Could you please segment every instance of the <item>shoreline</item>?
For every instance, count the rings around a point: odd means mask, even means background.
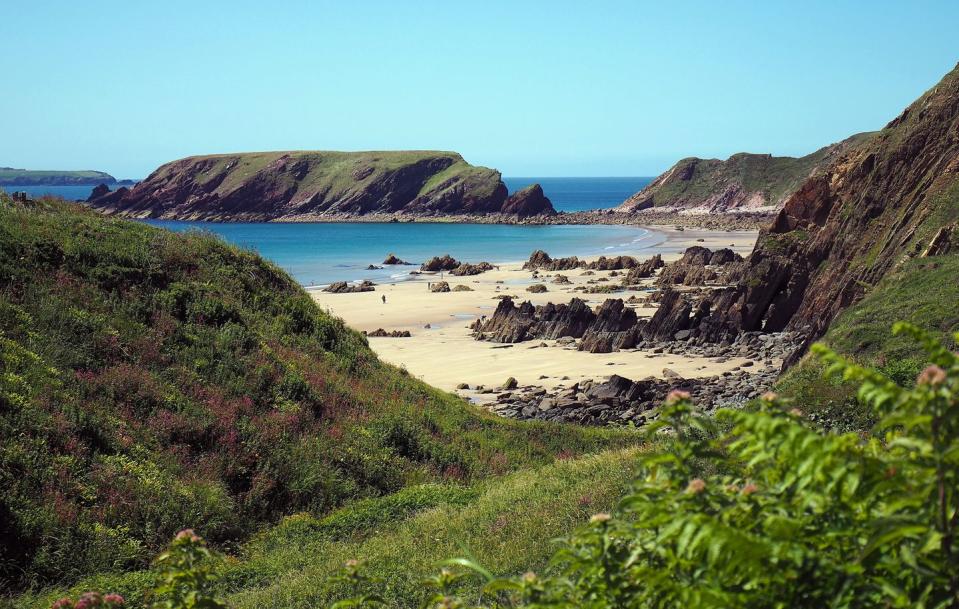
[[[575,296],[595,308],[610,298],[626,298],[653,290],[585,293],[584,289],[613,284],[622,272],[577,270],[535,273],[522,269],[523,262],[512,262],[475,276],[425,273],[397,283],[378,284],[371,292],[331,293],[313,289],[308,292],[319,305],[358,331],[410,332],[410,337],[368,337],[369,343],[380,358],[441,389],[452,391],[466,383],[472,390],[460,394],[482,404],[496,398],[488,388],[501,386],[511,376],[521,385],[554,391],[568,383],[603,380],[613,374],[633,379],[662,376],[665,367],[689,379],[722,375],[746,364],[747,357],[735,356],[720,362],[702,355],[679,353],[657,353],[632,349],[605,353],[581,352],[567,343],[552,340],[505,344],[476,340],[468,326],[479,317],[491,315],[503,296],[512,296],[517,303],[527,301],[535,305],[567,303]],[[643,260],[660,253],[666,261],[677,260],[686,248],[695,245],[716,249],[732,246],[736,252],[749,254],[756,240],[758,231],[726,231],[678,230],[659,227],[652,229],[664,237],[656,243],[624,253]],[[448,281],[449,287],[464,286],[463,291],[433,293],[428,288],[437,281]],[[641,316],[651,316],[657,309],[647,304],[629,304]],[[531,293],[525,289],[540,282],[546,286],[546,293]],[[565,275],[570,283],[556,284],[557,275]],[[598,254],[584,260],[597,260]]]
[[[638,238],[643,242],[637,250],[626,247],[613,248],[604,253],[569,254],[590,261],[602,256],[611,256],[626,255],[640,258],[661,254],[666,261],[673,261],[690,245],[700,245],[713,249],[725,247],[731,247],[739,253],[748,254],[755,242],[759,231],[745,229],[741,230],[718,231],[706,229],[679,229],[662,225],[635,225],[635,228],[644,230],[648,233]],[[430,272],[420,272],[420,263],[412,263],[408,265],[375,265],[385,268],[395,269],[399,271],[405,268],[411,272],[406,275],[388,280],[379,279],[378,285],[393,285],[431,276]],[[526,259],[499,260],[487,259],[486,261],[499,267],[522,266]],[[309,293],[321,292],[333,282],[301,286]],[[356,283],[372,278],[361,276],[346,283]],[[744,251],[741,244],[745,240],[748,244],[748,251]],[[649,243],[644,241],[647,237],[653,237],[656,241]],[[537,249],[536,245],[531,245],[530,254]],[[465,262],[480,263],[480,260],[470,260]],[[447,252],[438,252],[434,255],[442,255]],[[593,225],[569,225],[573,226],[595,226]]]

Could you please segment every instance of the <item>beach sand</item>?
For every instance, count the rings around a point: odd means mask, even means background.
[[[314,290],[309,291],[319,305],[357,330],[410,330],[411,338],[369,338],[371,348],[385,361],[405,368],[413,375],[436,387],[452,391],[460,384],[499,386],[511,375],[522,385],[537,385],[550,389],[559,384],[585,379],[604,379],[614,373],[633,379],[662,375],[663,368],[669,368],[688,378],[716,375],[742,364],[746,359],[734,358],[720,364],[706,358],[628,350],[605,354],[583,352],[548,341],[535,340],[511,345],[474,340],[468,327],[477,317],[492,314],[499,302],[497,295],[512,295],[516,304],[528,299],[535,305],[566,302],[577,296],[595,308],[608,298],[627,298],[636,292],[591,295],[573,291],[575,287],[611,274],[605,271],[594,271],[592,275],[584,275],[584,269],[540,273],[540,279],[533,279],[530,271],[522,270],[522,262],[500,264],[498,269],[474,276],[458,277],[447,274],[424,274],[407,281],[377,285],[374,292],[335,294]],[[693,230],[678,231],[656,227],[662,239],[658,245],[635,252],[626,252],[642,260],[660,252],[666,261],[677,259],[688,246],[701,245],[713,249],[729,247],[744,255],[751,251],[757,237],[757,231],[732,232]],[[427,285],[441,280],[473,288],[467,292],[431,293]],[[542,282],[549,290],[544,293],[529,293],[525,287]],[[572,284],[560,285],[550,283],[557,273],[567,276]],[[636,308],[640,317],[652,315],[654,308]]]

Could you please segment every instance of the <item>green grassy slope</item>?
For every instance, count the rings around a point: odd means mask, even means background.
[[[288,514],[306,511],[318,518],[348,501],[387,495],[424,482],[469,485],[517,470],[636,441],[630,432],[511,422],[494,417],[379,362],[361,337],[321,311],[289,277],[258,256],[202,234],[179,235],[135,223],[108,219],[76,206],[51,200],[20,206],[0,196],[0,356],[5,373],[0,379],[0,578],[7,588],[66,582],[95,573],[142,567],[178,529],[190,526],[224,548]]]
[[[842,142],[825,147],[803,157],[779,157],[766,154],[738,153],[725,160],[690,157],[681,160],[642,191],[634,195],[621,206],[624,210],[640,204],[655,207],[697,207],[712,197],[717,197],[731,187],[738,187],[745,193],[761,193],[766,205],[779,205],[791,194],[818,168],[823,166],[840,151],[869,139],[873,133],[862,133],[850,137]]]
[[[959,254],[943,256],[912,259],[884,278],[863,300],[839,315],[823,338],[823,342],[837,351],[867,365],[876,367],[899,383],[912,384],[925,362],[921,349],[912,340],[891,336],[890,329],[897,321],[908,321],[934,333],[948,344],[953,333],[959,330]],[[815,359],[809,356],[789,370],[779,382],[778,390],[785,395],[794,398],[803,408],[821,419],[824,424],[852,429],[863,429],[869,422],[865,410],[858,405],[853,386],[823,379],[823,366]]]
[[[161,166],[148,180],[177,173],[184,164],[203,165],[204,171],[196,176],[196,182],[202,184],[225,173],[226,177],[213,192],[227,193],[239,187],[247,180],[281,160],[293,164],[299,161],[309,161],[309,172],[301,179],[295,181],[293,175],[285,176],[303,192],[327,192],[334,197],[342,195],[360,184],[374,182],[382,175],[419,162],[440,161],[449,165],[446,169],[431,177],[420,190],[421,195],[435,190],[444,182],[452,178],[465,177],[488,179],[494,176],[498,179],[498,173],[487,168],[470,165],[458,153],[445,151],[372,151],[354,152],[332,151],[273,151],[261,152],[193,156]]]
[[[419,607],[425,589],[421,581],[436,573],[442,562],[452,557],[471,555],[496,574],[513,574],[542,569],[557,547],[555,540],[584,523],[594,512],[609,511],[626,491],[634,473],[636,449],[617,451],[556,463],[478,483],[471,488],[456,490],[441,486],[415,487],[385,498],[360,502],[320,520],[305,514],[291,516],[237,550],[218,569],[220,593],[236,608],[319,607],[350,595],[350,591],[330,582],[348,559],[362,558],[370,575],[381,581],[378,585],[390,607]],[[51,590],[41,594],[20,596],[15,607],[44,609],[60,595],[94,589],[116,590],[134,603],[141,601],[142,590],[152,585],[155,575],[148,571],[88,578],[68,590]],[[476,580],[463,582],[467,592],[476,592]]]
[[[5,167],[0,167],[0,186],[9,185],[69,185],[73,184],[80,185],[90,184],[94,185],[102,183],[111,184],[117,182],[114,177],[104,172],[96,171],[68,171],[46,170],[28,170]]]

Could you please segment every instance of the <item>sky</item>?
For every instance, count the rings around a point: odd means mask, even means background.
[[[339,150],[439,149],[459,151],[469,162],[497,168],[507,176],[642,176],[659,174],[682,156],[724,157],[743,151],[800,156],[857,132],[879,129],[956,65],[959,55],[959,1],[806,1],[534,2],[396,1],[162,2],[1,0],[0,165],[36,169],[99,169],[121,178],[141,178],[166,161],[190,155],[240,151],[314,149]]]

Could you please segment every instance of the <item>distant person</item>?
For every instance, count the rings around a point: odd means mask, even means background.
[[[384,295],[381,296],[383,304],[386,304],[386,296]]]

